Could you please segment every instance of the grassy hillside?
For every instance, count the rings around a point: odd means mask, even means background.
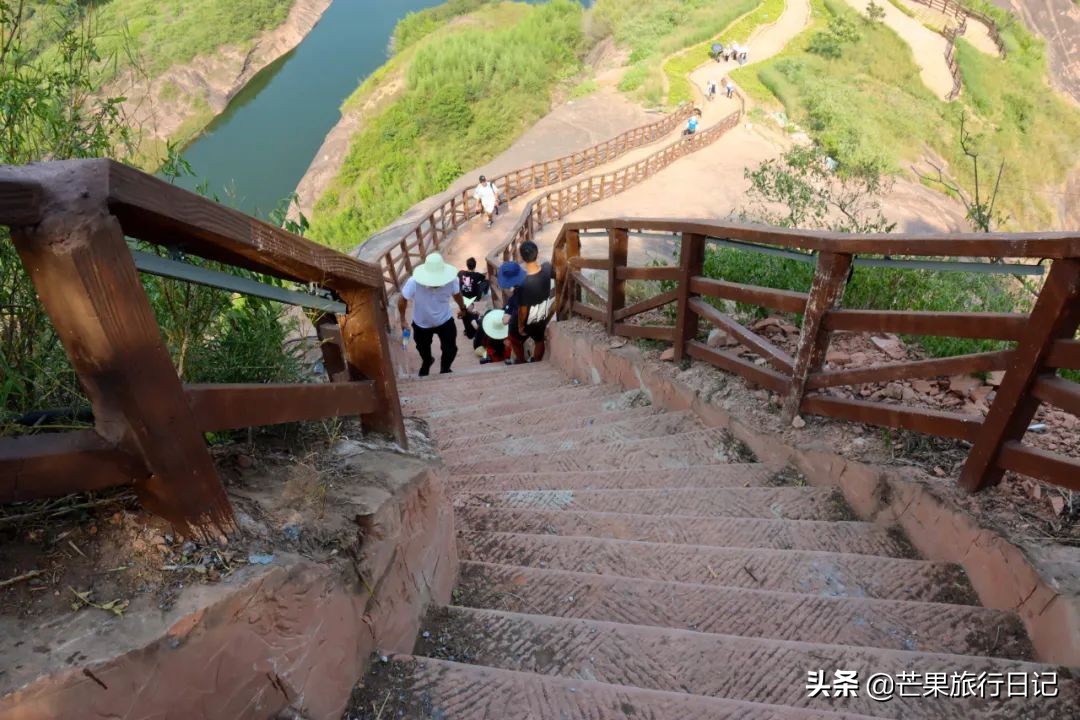
[[[1002,32],[1010,51],[1007,60],[987,56],[960,39],[957,56],[964,82],[961,98],[949,104],[935,97],[922,83],[909,46],[887,27],[866,22],[843,1],[813,0],[814,23],[781,54],[763,63],[734,71],[733,76],[753,98],[768,105],[779,105],[842,164],[873,163],[892,173],[905,171],[928,152],[945,160],[951,172],[966,187],[972,184],[972,168],[963,156],[956,136],[960,112],[966,111],[988,168],[1003,160],[1007,163],[997,206],[1008,216],[1005,229],[1041,229],[1053,222],[1057,193],[1080,148],[1080,113],[1049,87],[1043,45],[1015,21]],[[858,30],[858,39],[842,44],[840,57],[829,58],[811,50],[814,39],[836,17],[849,19]]]
[[[262,32],[280,25],[286,18],[294,0],[88,0],[80,2],[29,0],[28,40],[40,46],[43,52],[49,52],[59,35],[58,26],[70,21],[72,12],[89,12],[99,36],[98,49],[103,58],[110,60],[103,68],[107,76],[134,63],[150,76],[155,77],[173,65],[187,62],[199,55],[210,53],[222,45],[248,43]]]
[[[465,170],[490,160],[549,110],[551,88],[578,72],[584,45],[581,5],[570,0],[556,0],[539,6],[509,3],[487,6],[401,46],[394,58],[364,83],[346,104],[346,109],[367,102],[363,127],[352,139],[341,170],[315,208],[311,236],[336,248],[352,248],[417,202],[443,190]]]

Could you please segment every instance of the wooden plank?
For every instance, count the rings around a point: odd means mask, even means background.
[[[403,449],[408,446],[394,368],[391,357],[389,329],[390,325],[387,311],[385,294],[379,289],[357,286],[341,289],[338,294],[348,307],[347,313],[339,318],[344,349],[351,381],[370,380],[377,399],[376,408],[361,414],[361,424],[365,433],[377,433],[392,437]]]
[[[1031,392],[1040,402],[1048,403],[1080,418],[1080,384],[1059,377],[1049,376],[1041,376],[1036,379],[1032,386]]]
[[[927,409],[906,407],[871,401],[840,398],[814,394],[804,395],[800,408],[803,412],[872,425],[904,429],[939,436],[972,441],[978,436],[982,421],[980,417]]]
[[[729,316],[699,298],[690,298],[689,303],[690,310],[710,323],[729,334],[742,344],[764,358],[774,367],[783,373],[791,374],[794,360],[788,353],[742,325]]]
[[[94,409],[97,430],[107,441],[137,450],[151,474],[135,485],[145,508],[176,525],[183,532],[207,536],[234,529],[231,506],[185,396],[148,299],[142,287],[119,222],[102,207],[87,207],[80,203],[83,183],[100,179],[95,177],[73,177],[60,191],[74,193],[76,197],[55,198],[64,207],[77,208],[82,212],[52,213],[41,224],[12,231],[14,244]]]
[[[1012,355],[1012,350],[968,354],[959,356],[898,363],[893,363],[836,371],[820,372],[811,374],[807,383],[807,389],[812,390],[837,386],[879,382],[885,382],[913,378],[925,378],[1001,370],[1007,367]]]
[[[105,160],[62,161],[54,165],[82,164],[96,174],[108,174],[98,180],[108,189],[108,205],[122,222],[125,233],[149,242],[173,244],[182,239],[178,246],[186,252],[248,269],[304,282],[312,282],[336,289],[347,284],[357,284],[369,287],[381,286],[378,267],[255,219],[250,216],[116,162]]]
[[[997,460],[997,466],[1002,470],[1008,470],[1039,479],[1075,491],[1080,491],[1080,460],[1039,448],[1025,446],[1020,441],[1012,440],[1003,444]]]
[[[798,413],[809,376],[821,368],[827,349],[831,332],[823,322],[826,315],[834,306],[846,286],[847,276],[851,266],[852,256],[847,254],[821,253],[818,258],[809,298],[806,308],[792,372],[792,379],[788,397],[784,405],[781,420],[786,424],[791,422]]]
[[[588,258],[579,256],[575,256],[569,261],[571,267],[576,270],[584,269],[609,270],[610,260],[607,258]]]
[[[605,318],[605,314],[604,310],[578,302],[572,304],[572,311],[577,314],[598,322],[604,322]]]
[[[809,297],[807,293],[780,290],[725,281],[695,275],[690,281],[690,292],[764,307],[783,312],[804,313]]]
[[[1080,369],[1080,340],[1076,340],[1062,339],[1055,342],[1052,346],[1046,360],[1046,366],[1051,368],[1070,369]]]
[[[754,384],[781,394],[786,393],[789,385],[789,379],[783,375],[769,368],[757,365],[730,352],[712,348],[698,340],[692,340],[687,343],[686,354],[692,358],[707,362],[714,366],[735,374]]]
[[[1022,438],[1038,408],[1039,400],[1030,394],[1030,388],[1043,370],[1044,361],[1054,341],[1073,337],[1080,318],[1080,258],[1054,261],[1032,312],[1028,325],[990,407],[982,433],[975,443],[961,472],[959,483],[972,493],[1000,481],[1003,472],[996,460],[1003,443]]]
[[[41,218],[42,189],[38,183],[30,181],[6,180],[0,176],[0,225],[15,226],[30,225],[38,223]]]
[[[341,382],[348,381],[349,375],[340,326],[336,315],[329,313],[323,313],[315,319],[314,323],[319,343],[325,371],[330,381],[335,382]]]
[[[374,389],[369,381],[294,384],[195,384],[185,386],[186,395],[201,431],[206,432],[320,419],[332,417],[366,415],[379,409],[379,402]]]
[[[890,311],[834,309],[825,314],[824,328],[833,331],[850,331],[1007,340],[1018,340],[1022,335],[1029,318],[1024,314],[915,311]]]
[[[606,305],[608,298],[607,293],[596,287],[584,277],[583,273],[577,272],[571,272],[571,276],[578,287],[585,291],[594,297],[600,302]]]
[[[79,492],[88,492],[145,481],[149,473],[139,456],[120,450],[92,430],[63,433],[0,438],[0,503],[21,502]]]
[[[634,338],[641,338],[664,341],[673,341],[675,334],[675,328],[671,326],[647,325],[634,325],[626,323],[616,323],[614,327],[614,334],[620,336]]]
[[[674,362],[680,362],[689,351],[688,344],[696,339],[699,326],[699,318],[690,304],[691,299],[691,290],[688,278],[702,273],[705,255],[705,237],[691,233],[683,233],[680,242],[680,259],[678,285],[678,299],[674,345]]]
[[[618,277],[625,280],[678,281],[682,276],[682,272],[681,268],[672,266],[657,266],[655,267],[626,267],[618,268],[616,272]]]
[[[614,313],[614,318],[617,322],[678,300],[679,296],[679,290],[676,289],[668,291],[626,307],[622,308]]]

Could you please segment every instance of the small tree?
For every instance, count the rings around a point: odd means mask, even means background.
[[[883,7],[877,4],[874,0],[870,0],[870,1],[866,9],[866,15],[869,22],[874,23],[878,23],[883,22],[885,15],[885,11]]]
[[[869,161],[850,167],[832,169],[835,165],[820,147],[794,147],[781,157],[763,162],[756,169],[743,171],[752,184],[747,194],[751,207],[742,213],[743,217],[762,221],[782,227],[835,230],[845,232],[891,232],[896,225],[885,218],[881,211],[880,196],[889,190],[890,182],[883,174],[879,164]]]
[[[847,17],[837,15],[830,18],[827,29],[818,32],[813,35],[807,47],[809,51],[831,59],[839,58],[842,54],[844,45],[856,42],[861,38],[858,27]]]
[[[989,191],[982,179],[980,173],[982,151],[978,146],[978,138],[967,130],[966,112],[962,112],[959,119],[959,141],[963,154],[972,162],[973,176],[973,187],[970,191],[966,190],[946,172],[942,166],[932,161],[927,161],[937,174],[931,175],[915,170],[923,180],[943,187],[959,198],[966,208],[966,217],[977,232],[991,232],[995,226],[1004,223],[1006,218],[998,214],[995,209],[996,202],[1005,166],[1004,159],[999,164],[993,186]]]

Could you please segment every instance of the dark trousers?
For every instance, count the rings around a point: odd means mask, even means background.
[[[434,359],[431,350],[433,337],[437,334],[440,341],[441,354],[440,361],[441,373],[451,372],[451,366],[457,354],[456,335],[456,324],[452,318],[436,328],[421,328],[415,322],[412,324],[416,346],[422,361],[419,376],[427,376]]]

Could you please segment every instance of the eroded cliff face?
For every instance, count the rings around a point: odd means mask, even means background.
[[[1071,0],[992,0],[996,5],[1019,15],[1026,25],[1047,41],[1047,51],[1051,81],[1054,86],[1068,95],[1076,102],[1080,103],[1080,8]]]
[[[283,24],[246,44],[224,46],[211,55],[199,56],[190,62],[174,66],[157,78],[149,78],[135,70],[127,71],[105,89],[104,95],[126,97],[123,108],[129,125],[141,133],[142,141],[139,155],[151,161],[159,160],[165,143],[169,140],[183,142],[198,134],[258,72],[296,47],[315,25],[332,0],[296,0]]]

